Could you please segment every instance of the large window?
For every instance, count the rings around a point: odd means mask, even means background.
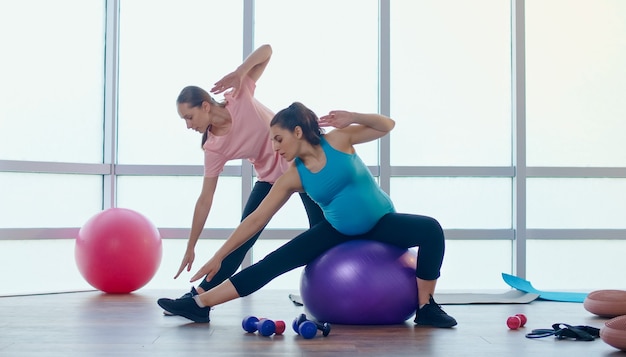
[[[159,227],[190,227],[194,207],[202,185],[202,177],[188,176],[120,176],[118,180],[118,206],[136,210],[144,214]],[[233,177],[221,177],[218,182],[219,188],[215,194],[210,218],[204,227],[209,228],[234,227],[239,223],[242,208],[239,200],[234,200],[233,197],[241,197],[241,179]]]
[[[365,112],[378,112],[378,2],[374,0],[349,0],[345,1],[323,0],[318,1],[262,0],[255,3],[255,42],[259,45],[265,43],[271,43],[275,53],[258,88],[259,99],[276,111],[285,108],[296,100],[311,108],[319,117],[334,109],[340,109]],[[378,165],[378,147],[374,141],[357,147],[359,153],[367,165]],[[357,16],[354,8],[359,8]],[[350,26],[345,26],[347,20]]]
[[[136,0],[120,0],[119,63],[118,162],[124,164],[202,165],[201,135],[186,128],[184,121],[179,117],[176,108],[176,97],[186,85],[196,85],[209,90],[213,83],[236,68],[242,59],[241,45],[242,31],[242,1],[196,0],[168,1]]]
[[[398,211],[420,214],[436,217],[445,229],[511,229],[511,180],[507,178],[444,177],[403,177],[391,179],[391,196]]]
[[[626,228],[624,220],[626,180],[623,170],[626,165],[626,144],[622,134],[626,129],[626,105],[623,100],[626,96],[626,21],[626,3],[620,0],[578,1],[554,0],[548,1],[526,0],[526,61],[527,165],[533,168],[527,187],[527,225],[531,239],[528,243],[528,275],[536,278],[537,285],[566,289],[575,286],[582,288],[615,287],[616,276],[609,272],[625,270],[626,264],[612,252],[623,251],[625,241],[614,241],[625,235],[614,230]],[[577,275],[578,283],[573,284],[559,274],[545,274],[547,267],[561,266],[559,262],[576,262],[587,267]]]
[[[623,216],[626,211],[626,179],[604,178],[533,178],[528,180],[528,226],[532,228],[555,229],[563,228],[574,229],[626,229],[626,221]]]
[[[22,160],[91,163],[102,162],[102,149],[104,61],[104,1],[61,0],[57,1],[33,0],[19,1],[4,1],[0,3],[0,36],[2,47],[0,62],[0,160]]]
[[[391,114],[397,121],[397,126],[391,135],[391,165],[442,166],[502,166],[511,164],[511,14],[509,2],[497,0],[462,1],[456,0],[434,1],[391,0]]]
[[[539,288],[573,290],[619,287],[617,273],[626,267],[619,255],[626,244],[626,193],[626,145],[620,134],[626,130],[626,42],[626,2],[619,0],[341,0],[296,1],[290,0],[221,1],[217,0],[25,0],[0,3],[0,37],[3,48],[0,66],[0,259],[8,266],[23,266],[18,273],[5,268],[0,274],[0,295],[88,289],[74,265],[73,238],[87,219],[104,208],[115,206],[135,209],[157,224],[165,239],[162,265],[148,288],[188,289],[187,277],[172,280],[185,250],[194,206],[201,189],[203,156],[199,134],[187,129],[176,111],[175,100],[182,87],[194,84],[208,89],[259,45],[269,42],[275,52],[256,90],[256,97],[275,112],[298,100],[322,115],[333,109],[380,112],[397,120],[391,135],[356,148],[384,189],[389,191],[398,211],[436,217],[446,231],[446,255],[438,288],[459,290],[506,289],[499,273],[520,271]],[[220,178],[212,210],[197,247],[196,268],[208,258],[239,223],[242,206],[254,183],[253,170],[245,160],[232,160]],[[298,194],[271,220],[247,263],[256,262],[309,225]],[[272,282],[269,287],[298,290],[299,268]],[[567,264],[586,266],[575,275],[565,273]]]
[[[51,236],[58,238],[71,238],[71,232],[63,227],[77,227],[102,208],[102,175],[68,174],[73,171],[105,171],[89,166],[103,161],[103,127],[105,1],[60,0],[51,2],[43,0],[13,1],[0,2],[0,42],[3,46],[0,61],[0,257],[5,267],[0,274],[0,294],[58,291],[78,289],[85,286],[73,263],[72,239],[42,240]],[[35,240],[20,240],[28,237]]]
[[[94,175],[77,175],[30,173],[0,173],[0,195],[1,199],[0,210],[0,228],[74,227],[80,226],[92,215],[100,211],[102,206],[102,177]]]
[[[480,241],[485,238],[506,239],[507,234],[498,232],[512,229],[512,182],[510,177],[498,177],[502,171],[486,169],[478,176],[462,169],[456,172],[454,177],[437,167],[509,167],[512,162],[511,119],[511,9],[509,2],[497,0],[463,1],[424,1],[396,0],[390,2],[390,115],[398,122],[390,137],[390,162],[393,167],[403,167],[402,177],[391,177],[390,193],[399,211],[436,217],[446,230],[465,230],[473,238],[472,243],[449,240],[444,267],[445,274],[438,285],[444,288],[498,288],[500,271],[480,271],[477,260],[503,271],[510,271],[512,265],[511,242]],[[475,267],[472,277],[467,276],[467,266]],[[486,230],[497,230],[488,237],[482,233]],[[451,232],[447,238],[455,238]]]
[[[597,167],[626,167],[626,145],[622,135],[626,130],[626,106],[623,100],[626,96],[626,46],[626,3],[620,0],[578,1],[558,0],[545,1],[537,0],[526,0],[527,119],[528,135],[528,166]]]

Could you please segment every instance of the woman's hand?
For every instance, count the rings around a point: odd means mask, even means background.
[[[326,127],[331,126],[340,129],[344,128],[354,123],[354,117],[352,112],[344,111],[340,110],[332,111],[327,115],[320,117],[318,122],[320,127]]]
[[[217,94],[222,93],[232,88],[232,97],[236,98],[243,81],[244,75],[240,74],[237,70],[228,74],[221,79],[216,82],[211,90],[212,93]]]
[[[231,94],[233,98],[237,97],[241,88],[243,80],[247,75],[255,84],[264,71],[272,55],[272,47],[268,44],[260,46],[245,59],[243,63],[232,72],[228,74],[214,84],[214,86],[210,91],[215,94],[222,93],[232,88]]]
[[[198,270],[190,280],[190,282],[194,282],[204,276],[206,276],[206,281],[210,281],[221,268],[221,259],[219,259],[214,256],[206,263],[203,266],[200,270]]]
[[[195,253],[193,249],[188,249],[185,253],[178,271],[174,278],[175,280],[180,275],[185,268],[186,268],[187,271],[191,271],[192,265],[195,259]]]
[[[342,138],[339,142],[334,143],[340,146],[344,152],[353,152],[354,148],[352,146],[358,144],[367,142],[381,138],[394,128],[395,121],[384,115],[373,113],[369,114],[363,113],[343,111],[332,111],[327,115],[320,117],[319,122],[319,126],[332,126],[338,129],[344,130],[333,130],[329,132],[327,138],[335,137]]]

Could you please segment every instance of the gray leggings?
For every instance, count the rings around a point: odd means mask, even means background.
[[[369,232],[360,235],[348,236],[340,233],[324,220],[294,238],[268,255],[264,259],[234,275],[230,279],[240,296],[246,296],[258,290],[278,276],[298,267],[304,266],[331,248],[346,241],[358,239],[367,240],[373,240],[390,244],[403,248],[419,247],[416,271],[416,277],[425,280],[436,280],[439,276],[445,250],[445,244],[443,231],[439,223],[431,217],[417,215],[394,213],[389,213],[381,218]]]

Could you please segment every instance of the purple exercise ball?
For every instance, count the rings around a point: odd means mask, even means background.
[[[380,325],[401,324],[416,313],[417,305],[417,286],[415,274],[417,258],[414,251],[375,241],[353,240],[341,244],[332,248],[307,265],[302,274],[300,288],[303,303],[309,314],[319,321],[340,324],[363,325]]]

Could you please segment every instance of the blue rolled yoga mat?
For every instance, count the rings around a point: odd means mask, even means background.
[[[523,279],[506,273],[502,273],[502,276],[505,282],[510,286],[516,289],[524,292],[538,294],[540,300],[546,300],[564,302],[576,302],[583,303],[588,293],[570,292],[542,291],[534,288],[529,281]]]

